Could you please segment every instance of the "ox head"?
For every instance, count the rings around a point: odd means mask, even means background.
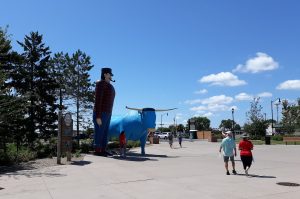
[[[138,108],[131,108],[126,106],[127,109],[131,110],[135,110],[139,112],[140,113],[142,122],[144,127],[147,128],[155,128],[156,116],[155,112],[166,111],[174,110],[177,108],[169,109],[163,109],[145,108],[140,109]]]

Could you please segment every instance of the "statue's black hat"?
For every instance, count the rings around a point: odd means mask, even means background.
[[[113,76],[112,69],[110,68],[102,68],[101,72],[103,75],[107,73],[108,73],[112,76]]]

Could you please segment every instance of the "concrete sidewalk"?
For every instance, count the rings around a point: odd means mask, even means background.
[[[170,149],[168,142],[163,142],[158,145],[151,145],[146,148],[147,155],[143,157],[139,156],[139,148],[132,150],[127,159],[111,158],[100,157],[87,154],[82,162],[75,162],[71,165],[65,165],[33,170],[26,170],[0,175],[0,187],[5,188],[0,191],[0,199],[63,199],[68,198],[72,199],[87,198],[91,199],[108,198],[149,198],[153,199],[166,198],[203,198],[229,199],[239,198],[274,199],[281,198],[298,199],[300,195],[300,186],[296,187],[280,186],[275,183],[282,182],[300,183],[300,146],[284,145],[266,145],[255,146],[254,151],[255,162],[249,172],[253,176],[247,177],[243,174],[242,164],[238,157],[236,162],[238,175],[225,175],[223,159],[219,157],[218,151],[219,143],[209,143],[205,141],[196,141],[192,142],[183,142],[183,148],[179,148],[178,143],[174,143],[174,149]]]

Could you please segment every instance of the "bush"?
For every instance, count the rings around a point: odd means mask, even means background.
[[[264,136],[256,135],[250,135],[250,139],[253,140],[264,140],[265,139]]]
[[[41,140],[37,140],[34,145],[34,150],[35,150],[37,154],[37,158],[43,158],[56,156],[57,152],[57,138],[51,138],[47,141]]]
[[[17,152],[17,148],[16,144],[12,143],[11,143],[7,145],[7,151],[5,155],[4,152],[1,156],[2,161],[7,164],[11,164],[15,162],[26,162],[35,159],[37,156],[36,152],[30,150],[30,149],[23,146],[20,147],[18,151]]]
[[[81,156],[81,152],[83,151],[79,150],[76,150],[75,155],[76,159],[77,158]]]
[[[80,149],[78,143],[78,141],[77,140],[73,140],[72,143],[72,153],[75,153],[77,149],[78,151]]]
[[[140,147],[140,141],[136,141],[128,140],[126,144],[127,149],[128,148],[131,148]],[[110,143],[109,142],[108,147],[110,149],[115,149],[120,147],[119,141],[115,141]]]
[[[90,153],[88,152],[93,150],[93,140],[91,139],[84,139],[86,140],[81,140],[81,142],[80,149],[82,153]]]
[[[140,141],[134,141],[130,140],[128,141],[127,142],[127,148],[131,148],[140,147]]]
[[[283,136],[281,135],[274,135],[272,138],[272,140],[279,141],[283,141]]]
[[[7,165],[12,164],[12,161],[6,153],[5,154],[3,150],[0,150],[0,165]]]

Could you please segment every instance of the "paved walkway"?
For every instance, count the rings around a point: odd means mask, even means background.
[[[300,146],[284,145],[255,146],[254,152],[255,162],[249,172],[253,176],[247,177],[243,174],[242,165],[238,157],[236,162],[238,175],[226,176],[222,159],[218,154],[219,143],[210,143],[203,141],[186,142],[181,149],[176,142],[172,150],[166,141],[158,145],[151,145],[146,148],[147,157],[138,156],[139,149],[132,150],[132,152],[126,160],[115,158],[109,158],[86,155],[83,162],[75,162],[71,165],[64,165],[34,170],[25,170],[12,173],[7,173],[0,176],[0,187],[5,188],[0,191],[0,199],[79,199],[86,198],[90,199],[111,198],[138,198],[161,199],[174,198],[199,198],[204,199],[209,198],[224,199],[228,198],[233,199],[237,198],[242,199],[250,198],[261,199],[275,199],[279,198],[300,199],[300,186],[296,187],[280,186],[275,183],[282,182],[300,183]]]

